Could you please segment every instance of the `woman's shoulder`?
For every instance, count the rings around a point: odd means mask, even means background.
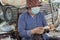
[[[23,17],[27,15],[27,12],[23,12],[18,16]]]
[[[39,13],[38,15],[43,16],[44,16],[44,13],[40,12]]]

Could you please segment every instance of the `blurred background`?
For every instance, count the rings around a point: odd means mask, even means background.
[[[20,14],[24,11],[24,12],[28,11],[26,9],[26,0],[0,0],[0,33],[1,37],[0,35],[0,40],[6,40],[10,39],[8,40],[20,40],[17,29],[18,25],[17,27],[18,22],[17,24],[18,21],[18,18]],[[55,24],[53,25],[57,28],[55,30],[50,32],[51,33],[47,33],[47,35],[51,36],[49,37],[59,38],[59,40],[60,40],[60,0],[38,0],[41,1],[42,6],[41,7],[40,12],[44,13],[45,17],[49,26],[49,24]],[[8,39],[7,39],[7,38],[8,38]]]

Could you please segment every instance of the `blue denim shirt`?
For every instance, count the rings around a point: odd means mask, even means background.
[[[45,19],[43,14],[39,12],[39,13],[34,16],[34,18],[32,18],[30,14],[28,12],[24,12],[26,13],[22,13],[19,17],[18,22],[18,28],[19,36],[22,37],[22,40],[32,40],[31,30],[39,26],[40,27],[48,26],[47,25],[47,23]],[[44,40],[46,40],[47,37],[48,39],[47,35],[43,34],[43,36]]]

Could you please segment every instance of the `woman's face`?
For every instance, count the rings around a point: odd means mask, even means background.
[[[40,12],[40,8],[41,7],[38,6],[34,7],[28,8],[29,13],[35,14],[34,15],[39,13]]]

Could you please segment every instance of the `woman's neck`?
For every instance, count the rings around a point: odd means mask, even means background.
[[[31,17],[34,18],[35,14],[30,13]]]

